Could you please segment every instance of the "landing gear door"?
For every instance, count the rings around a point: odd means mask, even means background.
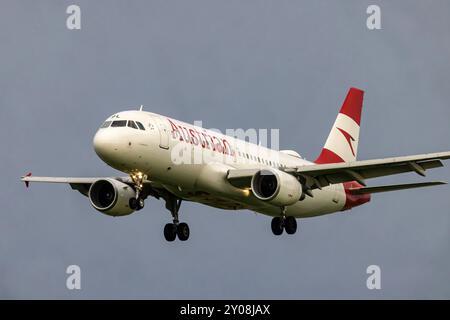
[[[164,149],[169,149],[169,129],[167,124],[163,120],[158,117],[152,117],[152,119],[155,123],[155,124],[159,131],[160,137],[160,141],[159,146]]]

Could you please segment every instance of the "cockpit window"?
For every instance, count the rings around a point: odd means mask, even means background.
[[[113,121],[111,125],[111,127],[125,127],[127,123],[127,120],[115,120],[117,121]]]
[[[139,129],[144,130],[145,130],[144,125],[143,127],[142,123],[136,121],[136,123],[139,128]]]
[[[109,127],[112,121],[105,121],[101,126],[100,128],[105,128]]]
[[[128,123],[128,127],[135,128],[133,129],[138,129],[138,128],[135,123],[134,121],[129,120]]]

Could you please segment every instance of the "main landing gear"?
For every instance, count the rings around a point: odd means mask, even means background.
[[[173,218],[173,223],[166,224],[164,228],[164,236],[167,241],[171,242],[175,240],[177,236],[182,241],[188,240],[190,233],[189,226],[185,223],[180,223],[178,215],[182,200],[176,197],[172,194],[168,192],[162,192],[154,196],[158,198],[161,197],[166,201],[166,207],[170,212]],[[144,183],[148,176],[140,172],[135,172],[130,174],[130,177],[134,185],[135,193],[136,193],[135,197],[129,200],[129,207],[134,210],[140,210],[144,208],[145,203],[145,199],[148,195],[147,191],[143,192]]]
[[[171,196],[166,199],[166,208],[171,212],[173,219],[173,223],[169,223],[165,225],[164,230],[164,236],[167,241],[171,242],[175,240],[178,235],[179,240],[184,241],[188,240],[190,233],[189,227],[187,223],[180,223],[178,215],[179,209],[181,205],[182,200],[177,198],[173,196]]]
[[[282,234],[284,229],[285,230],[287,234],[295,234],[297,230],[297,223],[295,218],[291,216],[284,216],[280,217],[275,217],[273,218],[271,223],[271,227],[273,234],[278,236]]]

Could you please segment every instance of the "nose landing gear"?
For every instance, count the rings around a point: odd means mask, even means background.
[[[130,208],[137,211],[143,209],[145,204],[144,198],[141,197],[141,193],[143,188],[143,184],[146,179],[147,179],[147,175],[140,172],[136,172],[138,173],[134,173],[130,174],[130,177],[134,184],[136,192],[136,194],[135,198],[130,198],[129,203]]]
[[[140,210],[144,208],[145,204],[145,202],[143,198],[139,197],[140,198],[131,198],[129,201],[129,206],[131,209],[139,211]]]

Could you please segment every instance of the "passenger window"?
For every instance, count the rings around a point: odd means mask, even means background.
[[[111,125],[111,127],[125,127],[127,123],[127,120],[116,120],[118,121],[113,121]]]
[[[137,122],[136,123],[140,130],[145,130],[144,126],[141,124],[143,123]]]
[[[135,128],[133,129],[138,129],[138,128],[135,123],[134,121],[129,120],[128,123],[128,127]]]
[[[105,121],[101,126],[100,128],[105,128],[109,127],[112,121]]]

